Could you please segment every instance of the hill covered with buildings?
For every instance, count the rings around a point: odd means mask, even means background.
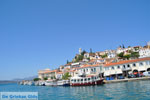
[[[94,75],[98,75],[105,78],[110,77],[108,78],[112,77],[113,79],[117,78],[126,77],[131,73],[139,72],[142,73],[146,71],[150,71],[150,42],[148,42],[146,46],[136,46],[134,47],[128,46],[126,49],[124,45],[123,46],[119,46],[116,50],[108,50],[102,51],[92,52],[92,49],[90,49],[90,52],[86,52],[86,51],[79,48],[79,54],[76,54],[74,58],[69,63],[69,61],[64,65],[58,66],[60,67],[54,70],[47,69],[41,70],[38,72],[38,76],[37,80],[45,80],[64,79],[69,79],[70,77],[81,76]]]

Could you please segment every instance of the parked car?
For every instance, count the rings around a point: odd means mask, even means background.
[[[122,76],[118,76],[117,79],[124,79],[124,77]]]
[[[150,76],[150,72],[143,72],[143,75],[146,76]]]
[[[129,73],[128,78],[135,78],[137,77],[133,74],[130,74]]]

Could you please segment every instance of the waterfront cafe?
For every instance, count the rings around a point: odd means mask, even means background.
[[[142,73],[146,71],[150,71],[150,57],[146,57],[148,58],[142,58],[130,60],[125,60],[117,62],[106,64],[104,66],[104,76],[106,80],[122,79],[126,77],[128,77],[129,74],[135,74]]]

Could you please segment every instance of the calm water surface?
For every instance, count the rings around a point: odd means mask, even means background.
[[[99,86],[95,86],[77,87],[53,87],[35,86],[26,86],[14,84],[0,84],[0,92],[38,92],[39,94],[39,100],[150,100],[150,80],[145,81],[128,82],[120,83],[106,84]]]

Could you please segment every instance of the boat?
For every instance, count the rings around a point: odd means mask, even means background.
[[[39,81],[38,85],[41,86],[45,86],[45,82],[43,81]]]
[[[60,86],[70,86],[70,81],[68,80],[59,80],[58,82],[57,80],[57,85]]]
[[[70,80],[70,85],[73,86],[85,86],[94,85],[98,85],[103,84],[103,78],[98,77],[100,76],[94,75],[91,75],[83,77],[75,76],[77,77],[72,77]]]
[[[45,82],[45,86],[57,86],[57,81],[52,80],[48,80]]]
[[[33,86],[35,85],[33,81],[28,81],[28,85]]]

